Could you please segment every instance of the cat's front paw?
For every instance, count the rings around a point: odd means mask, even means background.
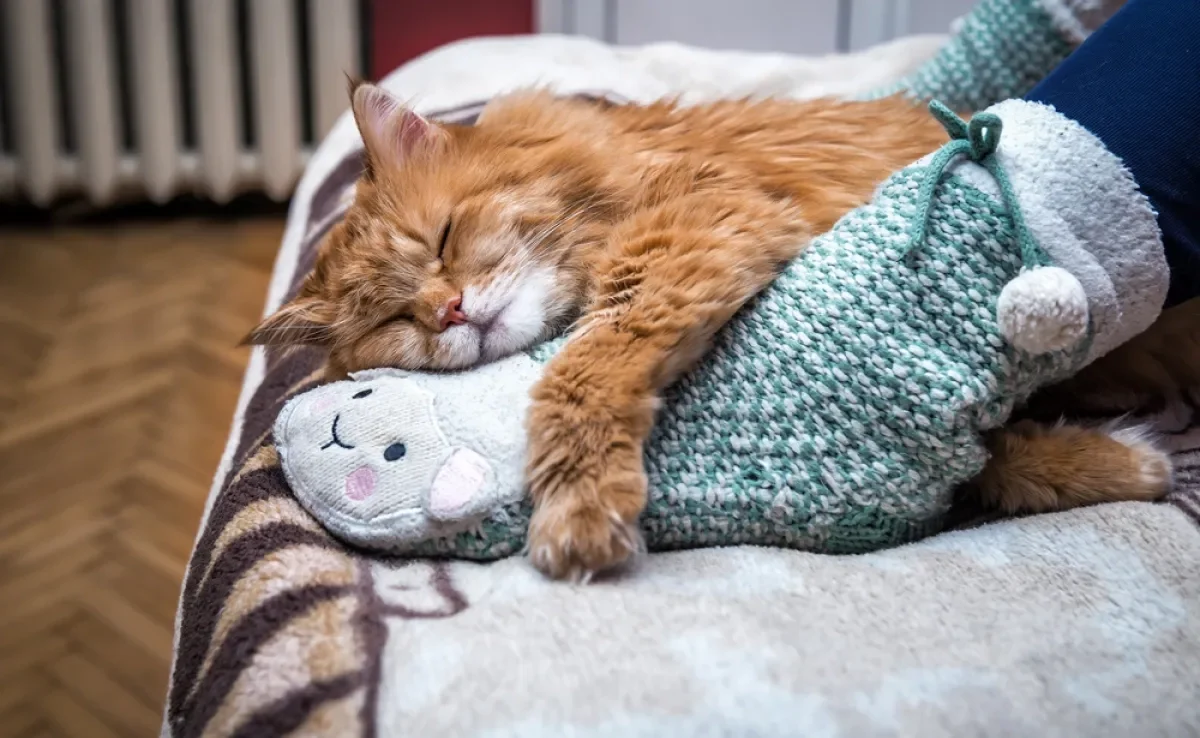
[[[594,574],[621,565],[642,547],[637,521],[646,503],[647,482],[642,463],[642,445],[653,411],[640,400],[622,406],[629,412],[613,412],[614,405],[556,401],[551,392],[531,408],[528,480],[535,508],[529,531],[527,551],[534,566],[552,578],[587,582]]]
[[[543,502],[536,507],[530,526],[528,544],[529,557],[534,566],[549,577],[583,583],[589,582],[594,574],[617,567],[629,559],[642,548],[641,539],[636,523],[637,513],[623,512],[600,497],[588,499],[568,492]]]

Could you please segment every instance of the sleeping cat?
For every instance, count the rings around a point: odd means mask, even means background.
[[[630,556],[637,535],[630,535],[647,497],[640,451],[653,423],[657,395],[703,355],[715,332],[816,235],[868,198],[886,176],[944,144],[945,132],[922,108],[897,98],[865,102],[724,101],[689,108],[673,104],[608,106],[531,91],[494,100],[474,127],[426,121],[376,86],[361,83],[352,89],[353,112],[366,148],[365,167],[353,207],[327,240],[298,296],[256,328],[249,340],[265,344],[318,344],[328,348],[330,377],[365,368],[458,369],[496,360],[573,327],[572,339],[531,394],[528,479],[535,510],[529,538],[534,564],[551,576],[609,568]],[[982,499],[1007,511],[1047,511],[1099,501],[1158,498],[1171,484],[1168,458],[1136,433],[1021,423],[992,437],[993,459],[976,484]]]

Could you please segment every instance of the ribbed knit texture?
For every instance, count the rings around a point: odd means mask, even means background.
[[[640,523],[650,550],[752,543],[835,553],[863,552],[907,542],[939,530],[955,486],[981,472],[987,456],[979,432],[1003,424],[1015,404],[1041,386],[1062,377],[1081,362],[1086,349],[1034,357],[1017,352],[1002,340],[995,321],[996,296],[1018,273],[1023,265],[1010,214],[986,194],[954,177],[945,177],[936,189],[924,243],[912,244],[913,218],[920,210],[920,187],[929,170],[914,165],[891,177],[871,204],[848,215],[789,266],[776,282],[720,332],[715,346],[698,367],[668,390],[645,455],[651,498]],[[490,516],[475,530],[425,545],[414,552],[486,559],[512,554],[523,545],[530,508],[516,503]],[[553,356],[554,343],[532,353],[541,361]]]
[[[1075,48],[1037,0],[980,0],[963,22],[962,27],[935,56],[910,75],[866,97],[875,98],[901,93],[919,100],[938,99],[956,111],[977,111],[1002,100],[1023,97]]]

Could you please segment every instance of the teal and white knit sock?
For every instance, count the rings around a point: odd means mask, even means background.
[[[644,456],[650,496],[640,524],[650,550],[741,544],[771,545],[835,553],[860,552],[903,543],[939,530],[955,486],[979,474],[987,458],[981,432],[1004,424],[1014,406],[1035,391],[1088,363],[1148,327],[1159,313],[1169,278],[1154,213],[1121,162],[1085,129],[1044,105],[1016,100],[999,104],[964,123],[943,107],[933,107],[953,138],[944,148],[889,177],[869,204],[848,214],[787,267],[776,281],[720,331],[713,348],[695,369],[667,390]],[[277,420],[274,439],[296,496],[325,526],[356,544],[406,553],[493,559],[520,551],[532,513],[521,484],[529,391],[562,341],[463,373],[370,372],[316,389],[289,402]]]
[[[900,93],[922,100],[938,99],[954,110],[974,111],[1003,100],[1022,97],[1039,82],[1096,28],[1118,10],[1125,0],[980,0],[977,6],[958,23],[951,39],[931,60],[897,83],[875,92],[869,97],[880,97]]]
[[[1167,285],[1167,269],[1153,211],[1120,161],[1082,127],[1043,105],[1016,100],[999,104],[965,124],[942,107],[938,112],[954,140],[939,151],[888,178],[871,203],[851,213],[795,260],[759,298],[731,322],[700,366],[668,391],[645,457],[653,496],[641,523],[651,547],[755,542],[847,553],[892,545],[936,529],[957,485],[979,474],[987,458],[980,433],[1005,423],[1013,407],[1038,389],[1076,370],[1147,328],[1159,313]]]

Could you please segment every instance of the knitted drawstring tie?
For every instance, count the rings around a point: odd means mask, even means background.
[[[1076,276],[1067,270],[1055,265],[1030,231],[1009,178],[995,155],[1002,129],[1002,121],[996,114],[986,112],[974,116],[968,124],[940,102],[932,101],[929,110],[950,135],[951,141],[934,154],[916,193],[917,210],[906,255],[922,248],[928,240],[933,206],[943,174],[957,157],[965,155],[988,171],[999,187],[1002,201],[1009,215],[1020,250],[1022,266],[1021,273],[1005,284],[996,300],[996,321],[1002,335],[1014,347],[1034,355],[1076,348],[1090,335],[1090,312],[1088,294]]]
[[[945,129],[952,139],[937,152],[928,164],[928,173],[917,194],[918,210],[913,227],[912,238],[906,254],[920,248],[926,241],[937,187],[945,171],[958,156],[965,155],[985,168],[996,181],[1000,189],[1003,201],[1011,216],[1021,252],[1023,266],[1026,270],[1051,264],[1050,258],[1037,242],[1027,226],[1009,179],[994,154],[999,142],[1003,126],[1001,118],[992,113],[979,113],[967,123],[939,101],[933,100],[929,105],[930,112]]]

